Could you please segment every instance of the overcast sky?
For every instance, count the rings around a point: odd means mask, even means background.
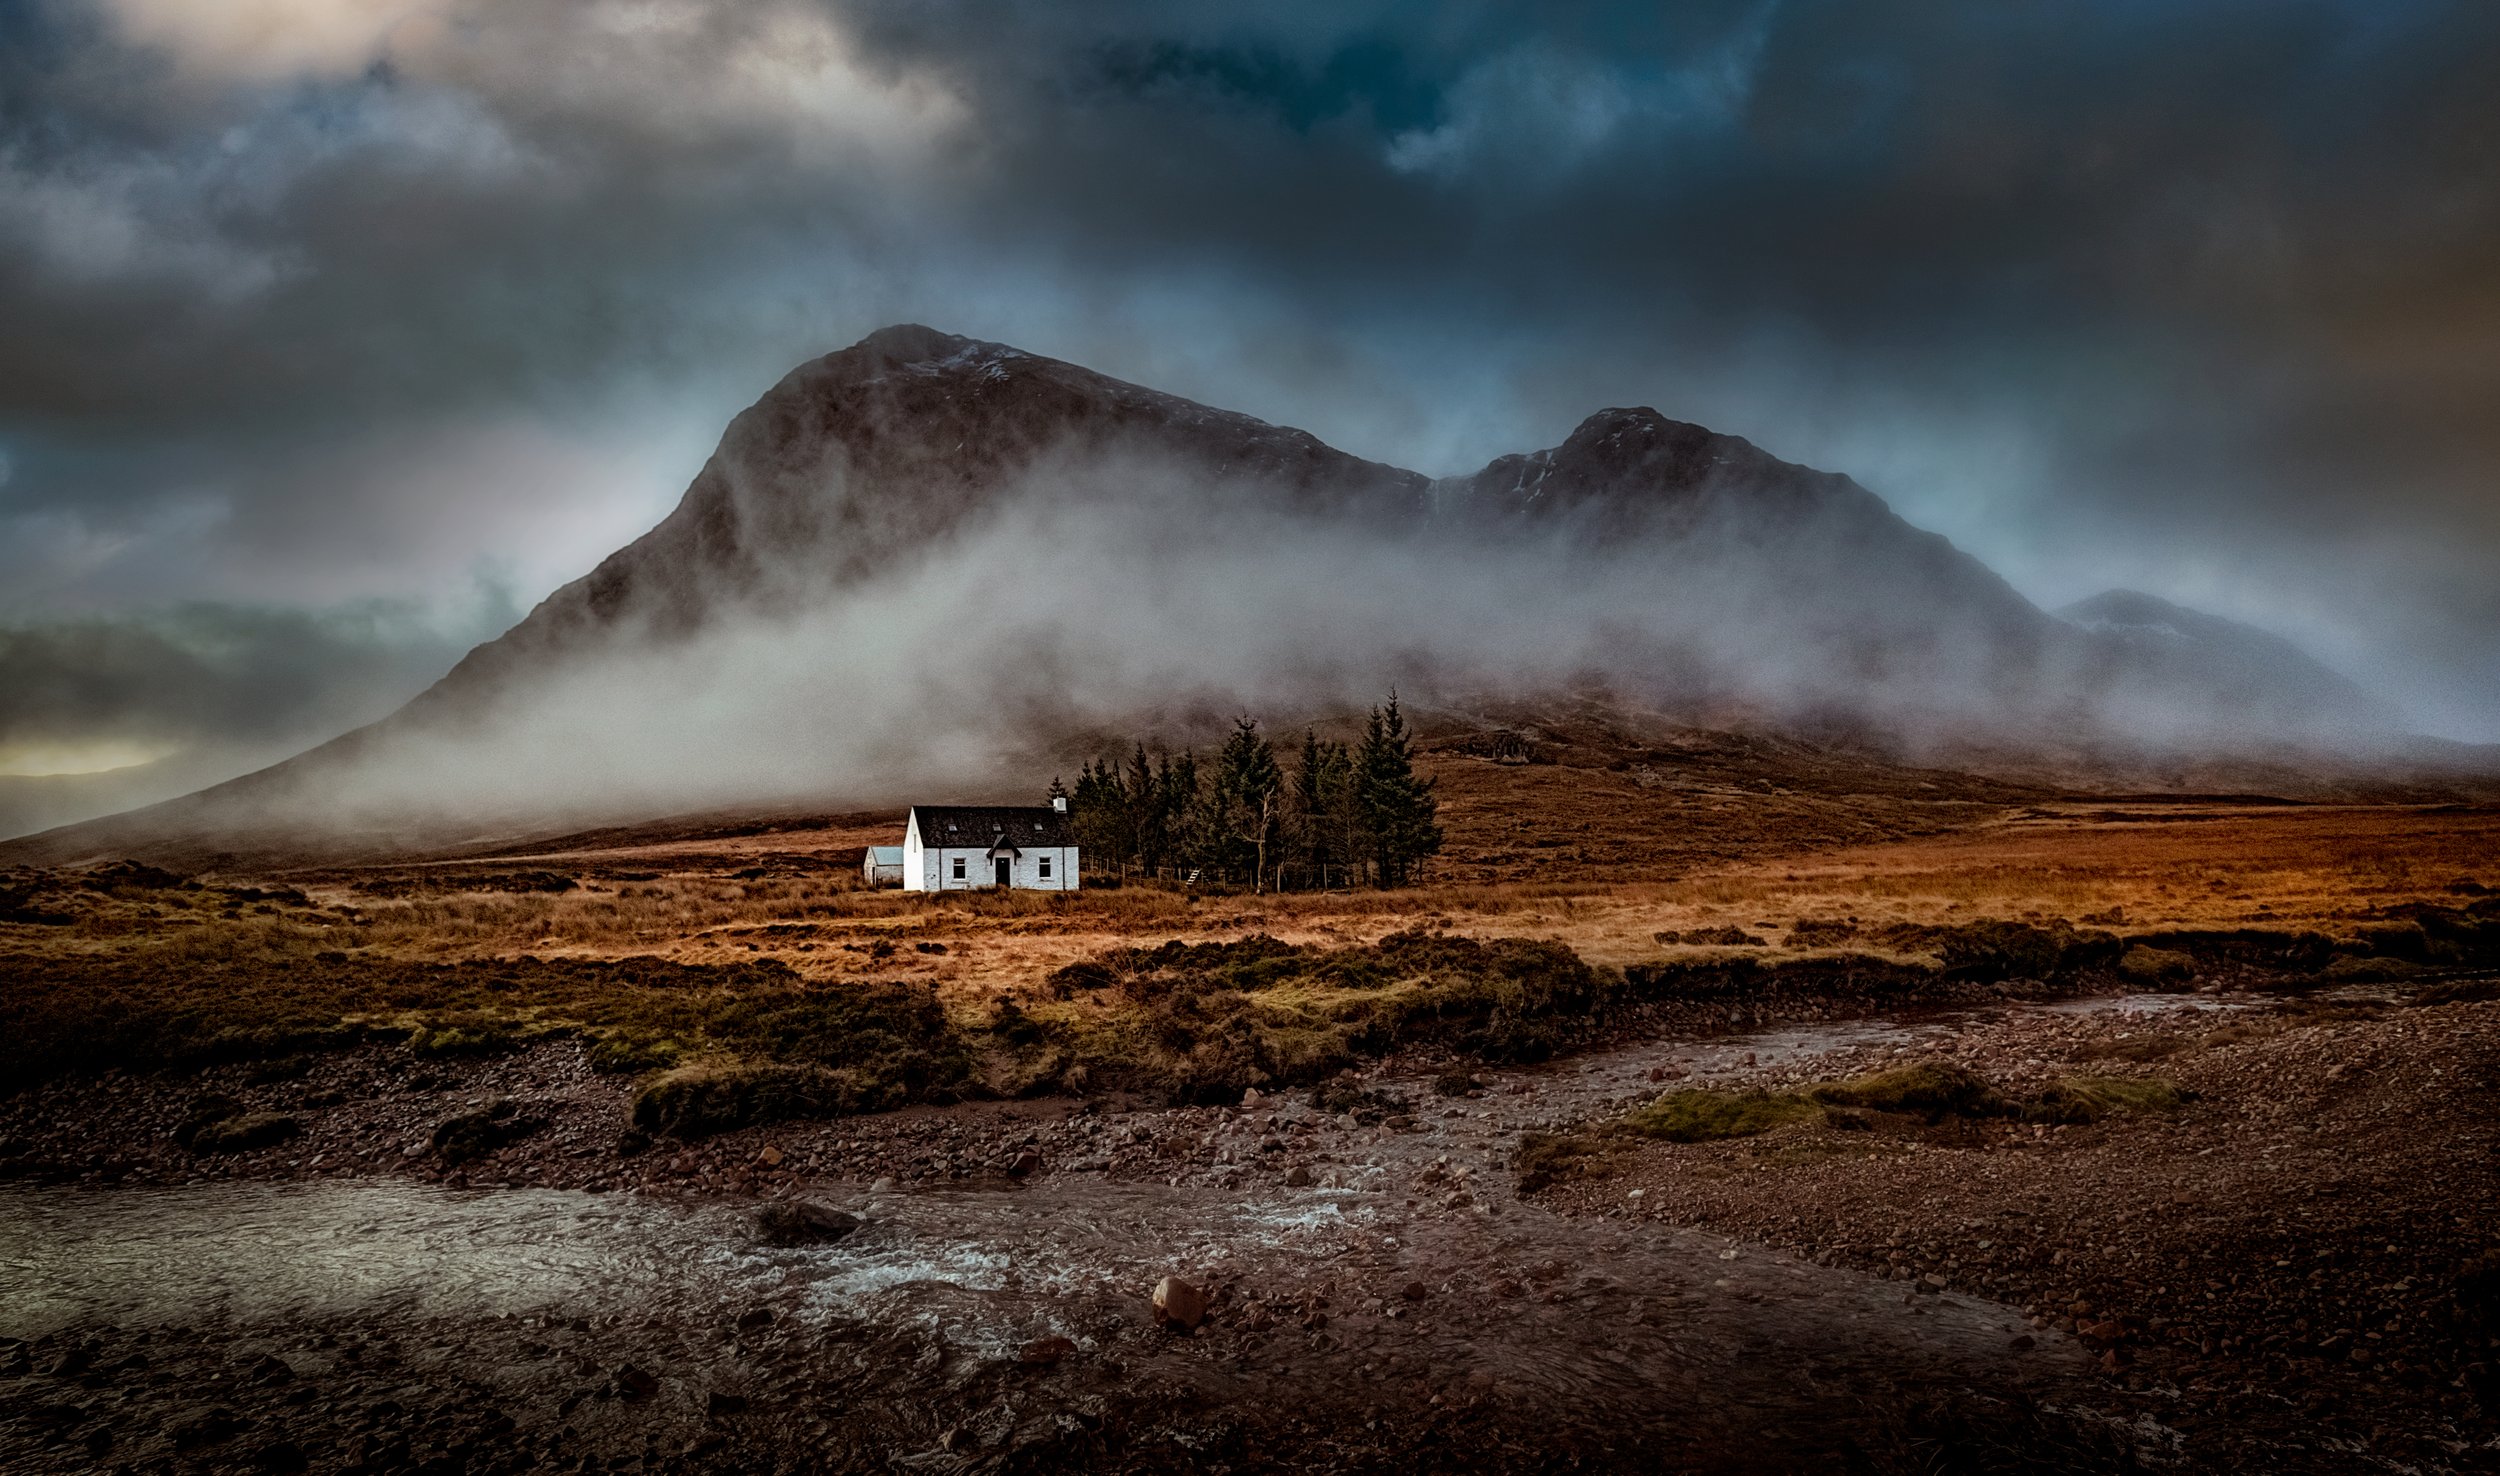
[[[2050,605],[2126,585],[2282,630],[2400,704],[2423,732],[2500,741],[2500,5],[2373,0],[1788,3],[1091,5],[687,0],[23,0],[0,6],[0,774],[77,752],[290,742],[378,712],[667,511],[730,416],[796,363],[900,319],[1001,340],[1308,429],[1349,450],[1440,474],[1557,440],[1596,407],[1645,403],[1859,479]]]

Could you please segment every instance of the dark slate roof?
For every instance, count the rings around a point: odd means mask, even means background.
[[[1067,817],[1046,806],[919,806],[911,807],[918,819],[923,846],[990,846],[1001,840],[1014,847],[1057,847],[1077,845]]]

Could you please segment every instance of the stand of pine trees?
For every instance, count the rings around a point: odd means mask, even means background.
[[[1297,750],[1283,763],[1252,717],[1242,717],[1210,763],[1191,753],[1150,755],[1141,742],[1124,759],[1098,759],[1084,767],[1072,792],[1054,780],[1051,794],[1069,797],[1071,819],[1088,870],[1121,878],[1171,876],[1248,885],[1257,890],[1298,890],[1367,882],[1385,888],[1405,885],[1442,843],[1432,783],[1414,773],[1412,744],[1394,696],[1370,712],[1362,740],[1354,746],[1323,740],[1307,729]]]

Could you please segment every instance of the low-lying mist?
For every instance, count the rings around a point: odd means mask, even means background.
[[[694,600],[707,616],[690,632],[627,607],[592,636],[503,671],[486,699],[429,705],[246,793],[260,823],[389,824],[407,819],[636,818],[761,802],[868,806],[926,799],[1038,796],[1052,776],[1140,731],[1179,741],[1236,712],[1281,725],[1361,710],[1395,687],[1413,707],[1472,710],[1599,689],[1631,707],[1696,719],[1851,732],[1914,755],[1957,742],[2070,740],[2084,733],[2173,746],[2254,738],[2229,712],[2116,666],[2108,646],[2058,621],[1977,621],[1964,605],[1933,598],[1924,574],[1860,560],[1845,522],[1749,538],[1743,520],[1705,509],[1643,536],[1596,537],[1588,526],[1287,514],[1199,484],[1170,467],[1136,459],[1033,476],[943,537],[852,580],[825,575],[819,539],[799,538]]]

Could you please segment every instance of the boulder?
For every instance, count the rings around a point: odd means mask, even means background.
[[[1157,1283],[1152,1294],[1152,1305],[1156,1319],[1160,1324],[1185,1332],[1195,1330],[1205,1319],[1208,1304],[1205,1292],[1191,1282],[1175,1276],[1167,1276]]]
[[[1719,927],[1685,931],[1681,936],[1681,942],[1688,945],[1707,946],[1764,947],[1762,940],[1747,933],[1739,926],[1727,925]]]
[[[222,1094],[208,1093],[196,1098],[184,1118],[175,1128],[172,1136],[177,1144],[185,1148],[194,1148],[198,1137],[201,1133],[243,1112],[242,1103]]]
[[[268,1112],[255,1112],[229,1117],[200,1129],[191,1135],[189,1146],[198,1153],[241,1153],[265,1148],[298,1136],[302,1130],[301,1123],[294,1117]]]
[[[247,1421],[230,1410],[220,1407],[189,1415],[168,1426],[165,1433],[176,1452],[188,1452],[227,1440],[245,1428]]]
[[[2129,982],[2142,987],[2186,982],[2196,974],[2195,960],[2185,953],[2138,944],[2128,948],[2118,961],[2118,972]]]
[[[499,1099],[486,1106],[445,1119],[436,1126],[431,1138],[431,1147],[446,1164],[459,1164],[484,1156],[548,1126],[545,1118],[522,1114],[510,1099]]]
[[[759,1211],[756,1224],[759,1238],[770,1244],[784,1246],[829,1243],[841,1240],[856,1231],[861,1223],[857,1216],[812,1200],[776,1200],[768,1203]]]
[[[2058,933],[2021,923],[1984,921],[1944,929],[1938,941],[1939,954],[1948,976],[1982,982],[1996,982],[2014,978],[2045,979],[2057,972],[2064,950],[2064,940]]]

